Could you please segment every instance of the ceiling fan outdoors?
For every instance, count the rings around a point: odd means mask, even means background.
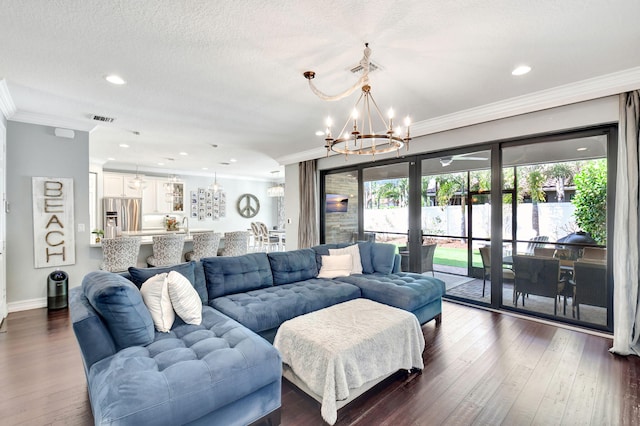
[[[450,165],[455,160],[466,160],[485,161],[489,159],[485,157],[482,157],[466,156],[470,154],[459,154],[461,155],[445,156],[440,158],[440,162],[443,167],[446,167]]]

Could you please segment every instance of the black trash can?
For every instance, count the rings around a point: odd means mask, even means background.
[[[48,296],[47,300],[48,304],[48,309],[53,310],[66,308],[68,305],[68,275],[62,271],[57,270],[49,274],[47,282],[48,286]]]

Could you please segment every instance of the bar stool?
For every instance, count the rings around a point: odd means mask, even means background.
[[[246,231],[236,231],[232,232],[226,232],[224,235],[224,247],[222,255],[225,256],[237,256],[242,255],[247,253],[247,250],[250,233]]]
[[[185,234],[169,234],[165,235],[152,236],[153,244],[153,255],[147,258],[147,264],[152,267],[155,266],[169,266],[181,263],[184,244]]]
[[[217,256],[217,253],[221,237],[221,233],[207,232],[199,233],[193,234],[193,251],[185,252],[185,261],[198,261],[202,258]]]
[[[119,238],[107,239],[102,239],[103,259],[101,269],[110,272],[120,272],[127,271],[129,267],[133,267],[137,266],[137,259],[139,254],[141,238],[137,237],[117,237]]]

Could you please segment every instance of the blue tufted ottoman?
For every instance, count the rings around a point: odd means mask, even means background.
[[[445,283],[441,280],[433,277],[412,273],[399,272],[388,274],[375,273],[371,274],[342,277],[335,278],[334,280],[352,284],[360,288],[362,293],[362,297],[415,313],[421,325],[435,317],[436,325],[441,323],[441,300],[446,292]]]

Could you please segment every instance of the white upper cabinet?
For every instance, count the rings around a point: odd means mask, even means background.
[[[183,193],[184,183],[170,183],[163,179],[158,179],[150,183],[145,190],[146,198],[143,194],[143,213],[168,213],[183,212]],[[149,207],[144,207],[146,202]]]
[[[129,187],[130,180],[134,178],[135,175],[104,172],[103,177],[103,197],[141,197],[142,193],[141,189],[133,189]]]
[[[144,189],[131,189],[128,184],[136,175],[105,172],[103,175],[103,193],[104,197],[142,197],[142,214],[162,214],[178,212],[184,212],[184,183],[180,182],[170,183],[164,178],[144,176],[144,180],[146,184]]]

